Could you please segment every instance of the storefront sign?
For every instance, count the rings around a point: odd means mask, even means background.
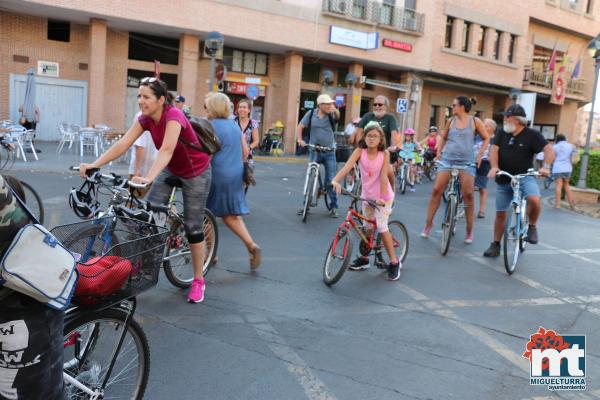
[[[228,93],[233,94],[248,95],[248,90],[251,85],[248,85],[244,83],[234,82],[226,82],[226,86],[225,91]],[[258,89],[258,95],[252,98],[262,97],[266,96],[265,95],[266,87],[261,85],[259,86],[253,86]]]
[[[261,79],[256,77],[246,77],[245,79],[245,83],[249,84],[260,85],[261,83]]]
[[[40,61],[42,60],[38,61],[37,74],[41,76],[59,77],[59,63],[47,61]]]
[[[363,32],[357,31],[335,26],[330,26],[330,35],[329,42],[335,44],[347,46],[366,50],[378,48],[378,32]]]
[[[335,100],[336,107],[340,108],[345,106],[346,104],[346,95],[344,94],[336,94],[334,98]]]
[[[399,50],[408,52],[412,52],[413,47],[412,44],[404,42],[395,41],[388,39],[383,39],[382,44],[385,47],[387,47]]]
[[[315,105],[314,101],[309,100],[305,100],[304,103],[304,108],[307,109],[313,109]]]

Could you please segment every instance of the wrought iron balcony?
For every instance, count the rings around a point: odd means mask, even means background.
[[[524,74],[523,84],[526,85],[538,87],[550,90],[552,89],[553,76],[553,72],[536,71],[526,68],[525,67]],[[568,74],[564,74],[567,79],[567,95],[585,96],[586,82],[582,79],[571,79]]]
[[[370,24],[398,30],[413,34],[422,35],[424,30],[425,15],[409,9],[406,9],[370,0],[322,0],[322,11],[327,14],[336,17],[353,20],[358,20]]]

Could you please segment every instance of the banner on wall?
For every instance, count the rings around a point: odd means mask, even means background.
[[[561,66],[559,70],[554,74],[553,78],[552,91],[550,99],[550,103],[560,105],[564,104],[565,97],[567,88],[567,82],[565,78],[565,67]]]

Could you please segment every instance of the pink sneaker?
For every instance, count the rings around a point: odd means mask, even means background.
[[[194,278],[188,295],[187,301],[189,302],[198,303],[204,301],[205,284],[204,280]]]
[[[467,244],[471,244],[473,241],[473,234],[474,233],[471,232],[467,233],[464,243]]]
[[[426,238],[428,238],[433,225],[429,225],[431,226],[425,226],[421,233],[421,237]]]

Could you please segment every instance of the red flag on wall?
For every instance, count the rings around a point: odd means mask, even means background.
[[[556,50],[556,46],[555,46],[552,52],[549,62],[548,67],[548,71],[555,71],[557,53]]]

